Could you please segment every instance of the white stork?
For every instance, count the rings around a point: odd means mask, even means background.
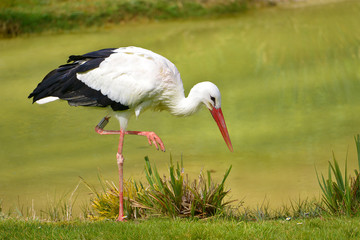
[[[118,147],[117,158],[119,173],[119,212],[118,221],[123,221],[123,168],[124,158],[122,154],[123,144],[125,134],[146,136],[150,145],[154,144],[156,148],[165,151],[164,144],[154,132],[132,131],[126,131],[128,121],[132,115],[138,117],[141,112],[147,109],[160,110],[166,110],[177,116],[187,116],[196,112],[204,105],[209,109],[220,130],[223,137],[229,149],[233,150],[221,108],[221,94],[216,85],[210,82],[202,82],[195,85],[190,91],[189,96],[185,97],[182,81],[179,72],[174,64],[164,57],[149,50],[136,47],[125,47],[121,48],[112,48],[99,50],[82,55],[73,55],[69,57],[67,63],[48,73],[28,97],[38,104],[43,104],[60,99],[65,100],[72,106],[85,106],[108,107],[112,109],[111,114],[120,121],[120,131],[103,130],[109,120],[110,116],[105,116],[95,128],[96,132],[100,134],[119,134],[120,138]]]

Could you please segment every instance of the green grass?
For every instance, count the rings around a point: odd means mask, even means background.
[[[261,205],[254,208],[245,207],[244,202],[232,199],[228,196],[231,190],[225,187],[225,182],[229,175],[231,167],[225,172],[220,184],[215,182],[208,170],[206,178],[201,170],[197,179],[189,180],[189,176],[184,173],[183,162],[174,165],[171,157],[169,168],[170,177],[161,177],[155,166],[151,166],[149,159],[145,156],[145,168],[147,180],[145,184],[140,181],[130,180],[124,182],[124,214],[127,220],[141,220],[158,217],[197,219],[229,219],[241,221],[259,221],[281,219],[303,219],[324,216],[324,206],[316,199],[303,199],[291,200],[289,205],[284,204],[276,209],[271,209],[267,201],[263,201]],[[82,179],[74,190],[63,195],[58,198],[51,199],[45,207],[39,211],[34,206],[34,201],[30,208],[19,205],[13,210],[4,211],[0,200],[0,219],[11,219],[34,220],[56,222],[68,222],[82,220],[118,220],[119,204],[119,195],[117,186],[114,182],[105,180],[99,175],[100,184],[102,188],[102,192]],[[82,182],[89,189],[91,197],[89,203],[82,206],[82,214],[75,216],[73,210],[78,195],[77,191]]]
[[[161,177],[157,170],[156,166],[151,166],[149,159],[145,156],[145,170],[147,181],[147,185],[140,182],[136,184],[138,194],[132,203],[137,207],[149,210],[153,214],[162,216],[181,217],[186,217],[207,218],[224,213],[227,206],[232,201],[224,201],[230,191],[225,189],[225,182],[230,172],[232,166],[226,171],[220,184],[215,182],[211,177],[211,173],[207,170],[207,178],[201,171],[197,179],[189,180],[189,176],[185,174],[182,159],[180,165],[178,161],[175,167],[170,157],[169,173],[170,177]]]
[[[329,160],[328,174],[326,179],[322,173],[321,177],[317,174],[318,181],[321,188],[323,194],[322,199],[327,211],[332,214],[337,215],[346,215],[351,216],[359,214],[360,206],[360,172],[359,174],[360,166],[360,136],[359,134],[355,137],[355,141],[357,152],[358,168],[354,170],[354,177],[348,173],[347,160],[347,155],[345,162],[344,173],[342,173],[337,160],[333,152],[333,164]]]
[[[109,221],[91,222],[74,222],[50,223],[34,221],[4,220],[0,221],[0,238],[3,239],[109,239],[268,239],[334,239],[340,240],[359,239],[360,235],[360,231],[359,224],[360,218],[347,218],[342,218],[305,219],[300,221],[291,221],[282,220],[259,222],[226,221],[222,220],[200,221],[157,219],[121,223]]]
[[[211,176],[210,171],[207,171],[207,178],[201,170],[197,179],[190,180],[188,175],[184,171],[182,160],[175,165],[170,156],[169,173],[170,177],[160,174],[155,165],[151,166],[149,159],[145,156],[145,170],[147,182],[143,183],[140,181],[130,180],[124,182],[124,214],[127,220],[145,219],[153,217],[185,218],[194,219],[207,219],[212,218],[244,220],[247,221],[262,220],[285,219],[290,218],[295,219],[312,218],[322,216],[323,208],[320,202],[315,199],[303,199],[291,200],[289,205],[284,204],[280,207],[276,209],[271,209],[266,201],[256,208],[245,207],[244,202],[236,200],[230,198],[231,191],[225,186],[225,182],[229,175],[231,167],[226,171],[220,183],[216,183]],[[113,182],[103,179],[100,175],[99,179],[102,187],[102,192],[84,181],[83,182],[89,189],[92,195],[90,207],[83,211],[88,213],[85,218],[93,220],[115,220],[118,218],[119,206],[119,195],[117,185]],[[62,214],[61,219],[69,221],[77,218],[69,219],[67,216],[72,214],[67,211],[69,203],[75,204],[71,201],[67,201],[65,197],[60,209],[67,214]],[[52,207],[49,212],[50,219],[54,222]]]

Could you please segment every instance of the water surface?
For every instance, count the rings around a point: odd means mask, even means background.
[[[243,199],[248,207],[261,204],[265,197],[273,207],[294,198],[319,197],[319,191],[315,170],[325,172],[333,150],[342,164],[347,153],[351,170],[356,166],[353,136],[360,132],[360,33],[358,25],[360,21],[360,5],[357,0],[323,5],[294,8],[273,8],[221,19],[142,23],[113,26],[70,33],[35,36],[0,40],[1,121],[0,130],[0,198],[4,207],[20,205],[29,206],[33,199],[36,207],[41,208],[46,202],[73,189],[81,176],[90,183],[97,184],[97,175],[100,170],[104,178],[117,181],[116,153],[118,140],[116,136],[99,136],[94,131],[94,127],[107,112],[103,110],[68,106],[64,101],[43,105],[33,105],[26,97],[49,71],[66,61],[70,54],[80,54],[103,48],[134,45],[150,49],[165,56],[177,65],[182,77],[186,94],[194,84],[200,81],[211,81],[217,84],[222,93],[222,107],[234,148],[234,153],[229,152],[212,117],[206,109],[189,118],[176,118],[165,112],[144,112],[139,119],[130,121],[129,130],[154,130],[163,140],[167,149],[167,153],[157,152],[154,147],[149,147],[144,137],[128,136],[125,140],[125,178],[144,179],[143,167],[146,154],[156,164],[160,172],[165,172],[171,154],[176,161],[183,157],[186,172],[195,177],[201,169],[214,171],[213,175],[218,181],[229,166],[234,166],[227,182],[234,199]],[[85,202],[88,197],[84,187],[80,199]],[[118,129],[118,122],[112,121],[108,128]]]

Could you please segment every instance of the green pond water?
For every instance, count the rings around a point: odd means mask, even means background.
[[[37,209],[43,208],[46,203],[71,191],[82,177],[91,184],[97,185],[99,171],[105,179],[117,181],[116,153],[118,141],[118,136],[100,136],[94,132],[94,127],[106,113],[106,110],[68,106],[66,102],[56,102],[44,105],[32,104],[26,97],[49,71],[64,63],[70,54],[80,54],[103,48],[134,45],[150,49],[165,56],[177,65],[182,77],[186,94],[194,84],[200,81],[211,81],[217,84],[222,94],[222,107],[234,149],[233,154],[229,151],[209,112],[205,109],[192,117],[178,119],[166,112],[145,112],[137,119],[130,119],[129,130],[154,130],[164,142],[168,152],[163,153],[148,145],[145,137],[129,136],[125,137],[125,178],[144,179],[144,156],[148,156],[161,173],[166,173],[171,153],[174,160],[184,159],[185,172],[194,178],[202,170],[212,170],[215,180],[220,180],[228,166],[234,166],[227,182],[233,199],[244,200],[246,206],[260,205],[266,198],[274,207],[293,199],[320,196],[315,169],[325,173],[333,150],[343,166],[348,151],[348,165],[351,170],[356,167],[356,152],[353,137],[360,132],[360,1],[347,1],[318,5],[266,9],[220,19],[132,23],[60,34],[49,34],[0,40],[0,80],[1,84],[0,105],[0,197],[4,208],[35,205]],[[79,201],[86,202],[89,197],[86,188],[82,186],[79,191]],[[118,129],[118,122],[112,120],[107,129]]]

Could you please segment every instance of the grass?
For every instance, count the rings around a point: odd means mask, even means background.
[[[222,210],[228,204],[223,202],[224,198],[229,191],[225,191],[224,184],[230,172],[231,166],[226,172],[220,184],[214,184],[208,171],[207,179],[200,173],[199,182],[190,183],[184,177],[183,162],[174,165],[171,158],[169,168],[170,178],[161,178],[155,166],[151,166],[149,159],[145,156],[145,168],[146,176],[149,186],[131,181],[125,185],[126,207],[133,220],[123,223],[107,220],[116,218],[118,208],[117,187],[111,182],[102,180],[103,194],[91,189],[96,196],[92,201],[93,209],[97,211],[98,218],[92,213],[90,218],[82,220],[72,217],[72,208],[77,187],[68,196],[63,198],[50,208],[46,209],[47,219],[40,219],[35,213],[34,209],[25,213],[31,217],[26,217],[22,212],[17,219],[2,213],[2,206],[0,201],[0,239],[113,239],[117,238],[126,239],[303,239],[356,239],[360,238],[359,216],[351,217],[356,215],[359,206],[357,197],[358,185],[354,184],[358,181],[359,173],[356,169],[355,176],[351,182],[345,165],[345,175],[342,174],[334,156],[333,163],[329,162],[329,174],[327,180],[322,174],[321,181],[318,175],[319,184],[323,191],[323,205],[318,201],[301,200],[291,201],[290,206],[283,206],[279,209],[271,210],[265,202],[259,207],[251,209],[240,206],[231,208],[231,212]],[[211,207],[200,212],[200,217],[194,219],[191,209],[192,204],[189,199],[201,201],[205,203],[201,208]],[[360,148],[360,135],[356,135],[355,141],[358,151]],[[190,214],[185,214],[181,211],[184,203],[188,203],[187,210]],[[156,215],[145,213],[149,209],[156,212]],[[221,214],[214,214],[214,210],[222,209]],[[133,218],[134,213],[140,214],[138,218]],[[357,153],[360,167],[360,152]],[[335,181],[331,180],[334,174]],[[190,198],[187,194],[193,194]],[[183,216],[192,217],[187,219]]]
[[[347,162],[347,156],[346,158],[344,170],[344,175],[341,171],[337,160],[336,159],[335,154],[333,154],[333,164],[329,160],[328,175],[327,179],[321,174],[321,179],[317,173],[318,182],[320,186],[323,193],[322,200],[328,212],[335,215],[346,215],[351,216],[359,214],[360,206],[360,172],[359,174],[360,166],[360,135],[358,134],[355,138],[355,142],[357,151],[358,169],[354,169],[354,176],[348,175]]]
[[[6,0],[0,3],[0,36],[11,37],[26,33],[40,32],[52,30],[67,30],[77,28],[80,26],[100,26],[106,23],[118,23],[126,21],[131,21],[135,19],[153,19],[157,20],[172,19],[195,17],[203,17],[216,16],[244,11],[248,8],[249,0],[221,1],[217,0],[213,1],[167,0],[121,0],[117,1],[105,0],[88,1],[84,0],[80,1],[59,1],[26,0],[18,1]]]
[[[261,205],[255,208],[245,207],[243,201],[230,200],[229,193],[225,186],[225,182],[229,175],[231,166],[225,173],[220,183],[216,183],[208,170],[206,178],[201,171],[197,179],[190,181],[188,175],[184,173],[183,162],[174,165],[170,157],[169,177],[161,177],[155,166],[151,166],[149,159],[145,156],[145,168],[147,183],[132,180],[124,182],[124,210],[128,220],[140,220],[158,217],[198,219],[224,219],[240,221],[259,221],[281,219],[302,219],[318,217],[323,214],[321,203],[315,199],[299,199],[290,201],[290,205],[283,204],[280,208],[271,209],[268,202],[264,201]],[[34,207],[34,201],[29,209],[18,204],[15,210],[5,213],[2,208],[2,202],[0,202],[0,219],[11,219],[32,220],[56,222],[67,222],[83,220],[117,220],[119,208],[118,187],[113,181],[104,180],[100,175],[99,180],[103,190],[99,191],[82,179],[74,190],[60,197],[49,200],[47,206],[38,212]],[[89,204],[82,205],[82,213],[79,217],[73,215],[73,207],[76,203],[77,193],[80,183],[85,184],[92,196]],[[239,203],[234,205],[235,201]]]
[[[182,159],[181,164],[177,163],[175,167],[170,158],[169,175],[171,176],[161,178],[155,166],[151,167],[149,160],[146,156],[145,160],[146,164],[145,170],[148,186],[146,186],[140,182],[137,186],[138,194],[133,203],[136,207],[147,209],[157,215],[165,215],[173,217],[190,217],[205,218],[220,214],[225,211],[225,209],[230,202],[223,200],[231,190],[225,190],[225,182],[230,172],[231,167],[226,171],[220,184],[214,182],[209,171],[207,171],[207,177],[201,172],[197,180],[189,181],[188,175],[185,176]]]
[[[26,221],[55,222],[92,221],[113,220],[117,219],[118,209],[118,200],[117,196],[110,200],[105,197],[102,193],[101,199],[97,198],[91,200],[91,205],[87,204],[83,204],[81,214],[76,216],[71,209],[65,206],[71,201],[63,196],[55,201],[50,201],[46,207],[40,210],[33,208],[20,207],[4,212],[0,203],[0,220],[5,220],[14,219]],[[217,219],[243,221],[257,221],[280,220],[297,220],[322,217],[327,216],[326,212],[322,210],[323,208],[320,201],[316,199],[300,199],[291,200],[289,204],[284,204],[280,207],[276,208],[269,208],[269,202],[264,201],[261,205],[254,207],[248,207],[242,202],[236,205],[231,205],[219,214],[204,219]],[[154,218],[170,218],[168,219],[186,218],[182,215],[174,217],[164,214],[165,215],[156,214],[142,213],[142,215],[137,213],[139,215],[132,215],[127,218],[136,221]],[[203,219],[198,217],[193,217],[189,214],[186,219]],[[129,213],[128,209],[124,209]],[[130,211],[130,214],[135,213]]]
[[[0,220],[9,219],[18,219],[26,221],[34,220],[38,220],[52,222],[67,222],[75,220],[81,220],[90,219],[89,217],[91,214],[90,209],[90,205],[87,203],[83,203],[80,207],[80,211],[74,211],[74,206],[77,201],[78,189],[80,185],[83,181],[79,181],[74,190],[66,193],[59,196],[55,196],[52,198],[48,198],[46,204],[40,209],[35,208],[35,202],[36,201],[32,200],[31,206],[25,206],[19,202],[15,205],[5,211],[3,208],[3,204],[0,198]],[[74,216],[74,212],[78,212],[76,216]]]
[[[265,201],[260,205],[252,208],[244,206],[244,202],[240,207],[233,208],[233,212],[228,213],[224,218],[230,219],[234,219],[246,221],[258,221],[281,220],[298,220],[310,218],[315,218],[327,216],[322,209],[322,205],[320,201],[316,199],[309,199],[307,198],[303,199],[299,198],[291,200],[289,204],[284,204],[277,208],[269,208],[269,202]]]
[[[127,181],[124,185],[124,193],[125,213],[129,220],[141,221],[145,219],[169,217],[173,219],[186,218],[194,220],[199,219],[207,219],[242,222],[271,220],[296,221],[301,222],[308,219],[328,217],[332,215],[349,217],[358,216],[360,203],[359,178],[359,172],[356,168],[354,178],[348,174],[346,159],[345,172],[343,175],[333,152],[333,164],[329,160],[328,177],[321,176],[316,172],[319,185],[323,193],[322,202],[316,200],[300,199],[290,202],[290,206],[285,205],[273,211],[265,201],[258,208],[245,208],[242,201],[238,206],[228,206],[232,201],[224,201],[230,190],[225,190],[225,182],[230,172],[231,167],[226,171],[220,184],[215,184],[208,170],[206,179],[201,172],[197,181],[190,182],[184,172],[183,161],[174,164],[170,156],[169,177],[161,177],[155,165],[151,166],[149,159],[145,156],[145,170],[147,185],[134,181]],[[7,214],[3,212],[2,202],[0,200],[0,220],[9,221],[16,219],[35,221],[68,222],[79,221],[79,218],[73,218],[72,210],[76,199],[76,191],[79,187],[79,183],[69,196],[64,196],[58,201],[52,202],[41,215],[37,216],[34,207],[25,209],[21,208],[16,208],[17,218],[13,218],[11,211]],[[83,220],[115,220],[118,216],[118,189],[114,183],[100,178],[103,192],[99,192],[84,181],[85,185],[89,188],[94,196],[91,200],[91,210],[88,206],[83,209]],[[355,137],[356,148],[358,152],[357,160],[360,168],[360,134]]]
[[[143,183],[130,181],[125,184],[125,207],[132,220],[122,223],[107,220],[116,219],[118,208],[118,195],[116,186],[112,182],[101,180],[103,188],[103,194],[90,187],[95,196],[92,202],[93,208],[83,220],[72,217],[72,207],[76,199],[76,191],[79,185],[72,192],[56,201],[52,202],[38,217],[34,208],[25,211],[17,209],[18,217],[16,218],[4,213],[0,201],[0,239],[159,239],[309,239],[356,239],[360,238],[359,216],[355,217],[359,206],[357,197],[358,185],[354,184],[359,178],[357,169],[352,182],[345,165],[345,174],[342,175],[336,159],[329,163],[329,174],[327,180],[322,174],[321,181],[318,175],[319,184],[324,192],[322,203],[316,200],[300,199],[291,202],[289,206],[284,205],[278,209],[270,209],[265,201],[261,206],[252,209],[243,207],[243,203],[226,211],[222,209],[228,204],[223,202],[224,198],[229,191],[225,191],[224,184],[230,172],[231,166],[226,172],[220,184],[214,184],[209,171],[206,179],[201,173],[198,181],[191,184],[184,177],[183,162],[174,165],[171,158],[169,168],[169,178],[161,178],[155,166],[151,166],[149,159],[145,156],[145,169],[147,181],[150,186],[145,187]],[[204,201],[197,219],[191,210],[192,204],[189,199],[195,203],[199,201]],[[360,148],[360,135],[356,135],[355,141],[358,151]],[[156,215],[147,213],[148,209],[155,211]],[[220,214],[214,214],[217,209],[221,209]],[[357,153],[360,167],[360,152]],[[188,215],[180,210],[185,208]],[[334,174],[336,181],[331,180]],[[184,219],[185,215],[192,218]],[[97,216],[92,212],[97,210]],[[187,203],[187,207],[182,206]]]
[[[184,218],[197,219],[219,218],[224,219],[232,219],[248,221],[258,221],[278,219],[297,219],[319,217],[322,213],[320,202],[314,199],[298,199],[290,201],[289,205],[283,205],[279,208],[275,209],[270,208],[268,202],[264,201],[261,205],[255,208],[251,208],[245,207],[243,201],[231,200],[229,196],[230,191],[225,188],[225,182],[229,175],[231,166],[225,173],[220,183],[217,183],[213,180],[209,171],[207,171],[207,178],[201,171],[198,178],[190,181],[188,175],[184,173],[183,163],[174,165],[171,158],[169,168],[169,177],[164,176],[162,178],[155,166],[151,166],[149,159],[145,156],[145,169],[147,181],[145,184],[134,180],[126,181],[124,185],[124,209],[127,219],[144,219],[154,217]],[[103,191],[99,191],[85,182],[92,193],[91,206],[88,217],[93,220],[114,220],[118,218],[119,199],[118,198],[118,188],[113,182],[100,179]],[[237,206],[233,204],[237,202]]]
[[[87,222],[45,223],[47,222],[10,220],[0,221],[0,238],[3,239],[358,239],[360,236],[359,224],[360,218],[350,218],[342,217],[340,218],[307,219],[300,221],[275,220],[262,222],[246,222],[219,220],[203,221],[199,221],[179,219],[174,220],[164,219],[152,219],[145,221],[138,221],[122,223],[109,221]]]
[[[184,173],[183,162],[177,162],[175,167],[170,156],[169,173],[169,177],[165,176],[161,177],[155,165],[151,166],[149,159],[146,155],[145,160],[145,171],[147,182],[143,183],[139,181],[125,181],[124,186],[124,212],[127,219],[147,218],[153,216],[183,217],[200,218],[207,218],[215,216],[225,215],[229,204],[234,201],[224,201],[230,191],[225,189],[225,182],[230,172],[231,167],[226,171],[220,184],[214,182],[208,170],[206,178],[201,171],[198,178],[189,182],[189,176]],[[102,192],[98,191],[85,182],[93,195],[91,202],[93,212],[90,216],[91,219],[110,219],[114,220],[118,218],[119,204],[119,194],[117,186],[112,182],[99,179],[102,186]]]
[[[114,220],[118,219],[119,209],[119,193],[117,185],[111,181],[105,180],[101,177],[99,177],[102,188],[102,191],[98,191],[95,187],[91,186],[84,180],[84,182],[90,190],[92,195],[91,201],[91,205],[89,210],[88,217],[93,220],[103,220],[108,219]],[[135,199],[137,193],[134,182],[133,180],[127,181],[125,179],[123,184],[124,190],[123,195],[124,207],[124,215],[129,219],[135,219],[141,217],[143,213],[140,209],[133,206],[131,202],[132,199]]]

